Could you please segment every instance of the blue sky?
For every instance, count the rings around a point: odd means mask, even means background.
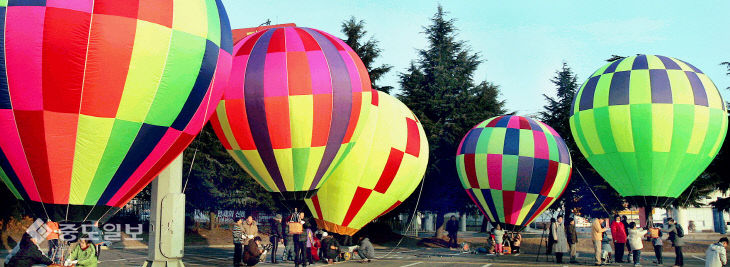
[[[610,55],[656,54],[674,57],[689,62],[708,74],[721,91],[725,100],[730,100],[730,77],[719,63],[730,60],[730,20],[727,16],[730,4],[728,0],[706,1],[435,1],[417,0],[381,1],[261,1],[223,0],[229,14],[233,29],[256,26],[269,19],[274,23],[295,23],[299,26],[317,28],[341,37],[340,23],[352,16],[366,21],[366,29],[379,41],[383,52],[378,62],[393,65],[393,69],[380,83],[398,88],[398,73],[403,72],[412,60],[416,59],[416,50],[427,46],[421,27],[429,24],[439,2],[452,18],[456,18],[459,39],[466,41],[474,51],[480,53],[485,61],[477,71],[474,78],[493,82],[501,87],[501,98],[507,101],[507,108],[521,115],[528,115],[539,111],[544,103],[542,93],[555,93],[550,79],[563,62],[567,62],[579,77],[579,83],[603,64]]]

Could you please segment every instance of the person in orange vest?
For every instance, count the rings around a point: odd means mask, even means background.
[[[62,257],[59,252],[59,233],[60,235],[59,224],[56,222],[54,222],[50,219],[48,219],[46,224],[49,230],[50,230],[48,235],[46,238],[49,244],[48,247],[48,257],[55,262]]]

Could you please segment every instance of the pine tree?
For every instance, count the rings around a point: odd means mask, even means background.
[[[463,190],[455,166],[455,152],[462,137],[472,127],[479,122],[494,116],[506,113],[504,102],[498,99],[500,87],[485,81],[477,83],[473,80],[474,73],[481,62],[479,54],[472,52],[465,42],[456,39],[455,20],[446,18],[447,13],[439,5],[437,11],[431,20],[432,24],[423,28],[428,40],[427,47],[418,51],[418,59],[412,62],[407,70],[399,75],[401,90],[399,97],[416,115],[422,123],[428,139],[430,151],[428,167],[425,178],[423,195],[419,208],[423,208],[441,213],[452,211],[474,211],[475,207]],[[418,194],[412,194],[411,200]]]
[[[620,195],[601,178],[589,164],[578,149],[571,132],[569,123],[570,113],[573,99],[579,88],[577,77],[565,62],[550,81],[555,85],[556,96],[543,95],[547,103],[537,117],[543,122],[555,129],[558,134],[563,138],[571,153],[573,168],[572,177],[563,194],[550,208],[554,210],[564,206],[567,214],[576,212],[593,217],[607,216],[604,206],[611,213],[616,211],[623,210],[622,201],[604,201],[608,199],[621,199]],[[603,201],[604,207],[596,201],[596,196]]]
[[[222,209],[229,209],[255,211],[277,211],[275,196],[269,193],[244,171],[225,150],[216,136],[211,126],[207,124],[198,136],[184,152],[183,178],[186,196],[186,210],[190,213],[195,209],[212,212]]]
[[[375,59],[379,57],[382,51],[378,46],[379,42],[371,36],[367,41],[364,41],[368,32],[365,29],[365,22],[362,20],[358,20],[354,17],[352,17],[341,24],[341,31],[347,38],[343,41],[347,44],[359,55],[369,74],[371,82],[372,88],[389,94],[393,87],[391,86],[380,86],[375,83],[382,78],[382,76],[392,69],[391,65],[384,64],[376,67],[374,64]]]

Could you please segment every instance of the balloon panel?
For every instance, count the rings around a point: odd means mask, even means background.
[[[341,234],[352,235],[372,220],[385,214],[395,208],[411,195],[423,178],[428,161],[428,141],[420,121],[415,116],[406,106],[394,97],[382,92],[374,91],[368,120],[363,125],[362,133],[347,156],[322,186],[314,197],[305,201],[319,225],[328,231]]]
[[[96,0],[92,1],[6,1],[7,6],[0,7],[2,40],[0,44],[0,126],[0,177],[17,198],[24,200],[41,216],[59,220],[97,219],[105,214],[110,216],[127,202],[145,186],[187,146],[212,114],[222,94],[229,75],[232,48],[229,21],[220,1],[206,0],[180,1],[145,0],[135,4]]]
[[[571,111],[570,125],[578,147],[594,168],[623,196],[647,196],[667,198],[677,197],[702,173],[719,151],[727,131],[727,118],[726,107],[718,90],[706,74],[690,64],[674,58],[651,55],[639,55],[611,62],[598,70],[584,83],[575,97]]]
[[[508,115],[491,118],[477,125],[469,131],[463,139],[457,151],[456,159],[457,169],[460,179],[469,196],[491,221],[506,224],[509,229],[519,228],[528,224],[555,201],[563,192],[570,178],[572,164],[568,149],[561,137],[550,127],[538,121],[525,117]]]
[[[217,135],[227,150],[242,167],[260,184],[267,190],[273,192],[313,192],[326,180],[333,168],[349,151],[353,139],[357,137],[356,126],[366,115],[371,96],[370,82],[366,69],[355,52],[340,40],[326,33],[309,28],[283,27],[258,32],[239,42],[235,47],[231,82],[211,122]]]

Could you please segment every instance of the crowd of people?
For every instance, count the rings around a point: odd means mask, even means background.
[[[667,219],[668,227],[662,228],[651,225],[642,228],[634,222],[629,222],[626,216],[616,216],[612,220],[600,218],[593,219],[590,229],[590,234],[593,244],[593,248],[596,265],[606,265],[612,263],[628,263],[637,266],[641,266],[641,252],[644,247],[644,240],[648,241],[653,247],[656,259],[652,262],[660,266],[664,264],[662,252],[664,244],[663,236],[668,235],[667,240],[674,246],[675,256],[675,263],[671,266],[684,266],[684,256],[682,248],[685,244],[684,239],[685,235],[683,227],[671,218]],[[546,254],[554,254],[556,263],[564,263],[564,257],[568,252],[570,256],[569,263],[577,263],[576,254],[578,239],[575,222],[572,218],[567,220],[567,226],[563,221],[563,216],[551,217],[550,223],[547,227],[547,239]],[[711,244],[706,251],[705,266],[719,267],[727,264],[726,249],[729,240],[724,236],[716,243]],[[500,230],[492,230],[493,234]]]
[[[258,224],[250,215],[246,219],[240,218],[235,219],[232,230],[234,247],[234,266],[238,267],[243,265],[254,266],[261,262],[266,261],[269,252],[270,263],[293,262],[296,267],[323,263],[332,264],[343,259],[344,253],[343,247],[352,247],[353,254],[357,254],[363,262],[371,262],[375,257],[374,247],[367,237],[360,237],[357,246],[352,246],[350,238],[343,237],[341,242],[335,236],[317,228],[315,224],[306,218],[304,212],[299,212],[285,219],[281,214],[275,215],[270,222],[269,244],[263,246],[258,228]],[[284,246],[280,260],[278,250],[280,244]]]
[[[615,215],[613,220],[598,218],[594,219],[591,226],[591,234],[594,247],[595,265],[604,265],[612,262],[621,263],[632,263],[636,266],[641,266],[641,252],[644,247],[643,240],[647,239],[653,247],[655,254],[654,264],[664,265],[662,252],[664,243],[662,238],[664,234],[668,235],[667,240],[671,242],[675,252],[675,261],[673,266],[684,266],[684,257],[682,249],[685,235],[683,227],[672,218],[667,219],[668,227],[664,229],[650,224],[643,228],[634,222],[628,222],[627,217]],[[706,252],[706,266],[721,266],[727,263],[725,249],[729,240],[724,236],[718,242],[711,245]],[[625,258],[624,249],[628,252]],[[609,230],[612,238],[608,237]]]

